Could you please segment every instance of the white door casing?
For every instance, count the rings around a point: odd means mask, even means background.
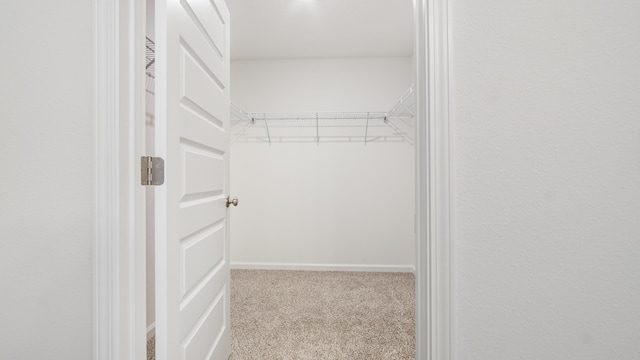
[[[230,289],[228,220],[225,202],[229,184],[228,164],[230,103],[229,86],[229,12],[223,0],[160,0],[156,5],[156,154],[165,159],[165,184],[156,189],[156,356],[158,360],[227,359],[230,353]]]
[[[144,8],[141,3],[126,0],[94,0],[96,5],[95,59],[96,108],[93,118],[95,125],[96,208],[94,213],[96,229],[94,234],[94,360],[138,360],[144,358],[145,338],[144,275],[145,252],[136,247],[144,246],[144,202],[137,198],[142,198],[143,188],[139,184],[140,154],[144,144],[143,131],[136,124],[144,118]],[[439,209],[443,211],[420,212],[417,205],[417,221],[426,225],[418,227],[417,241],[440,250],[430,254],[428,251],[418,251],[418,264],[428,265],[430,256],[445,261],[436,261],[437,270],[426,266],[416,273],[418,322],[431,318],[442,319],[433,323],[435,326],[417,326],[417,359],[455,359],[453,296],[447,301],[452,292],[453,260],[451,253],[442,253],[451,246],[450,239],[454,237],[446,231],[432,233],[434,228],[453,229],[449,196],[451,188],[435,186],[432,197],[420,196],[421,208]],[[448,103],[447,0],[414,0],[414,12],[421,15],[415,17],[414,36],[424,48],[415,49],[424,56],[417,59],[416,84],[426,77],[430,92],[430,103],[445,109]],[[417,134],[424,141],[431,136],[438,140],[440,150],[427,146],[417,153],[417,171],[426,175],[417,181],[424,194],[432,184],[451,184],[449,140],[452,137],[447,114],[418,114],[418,121],[425,122],[428,116],[430,127],[438,124],[440,131],[422,131]],[[174,359],[180,340],[162,344],[162,339],[175,334],[158,330],[165,325],[160,322],[174,320],[167,317],[157,323],[157,359]],[[159,290],[167,292],[166,286],[155,291],[162,305],[179,303],[179,300],[160,297]],[[224,55],[229,53],[228,14],[227,15]],[[165,11],[172,6],[160,0],[157,6],[167,7],[156,12]],[[427,108],[427,96],[419,96],[423,109]],[[156,48],[157,57],[166,51],[160,43]],[[168,34],[159,34],[158,42],[167,42]],[[167,163],[168,181],[172,181],[171,163]],[[435,166],[426,171],[425,157]],[[156,28],[165,31],[168,23],[166,20]],[[169,346],[175,346],[174,353],[168,354]],[[156,74],[165,65],[157,64]],[[228,259],[228,247],[225,250],[225,260]],[[223,8],[220,0],[213,2]],[[430,19],[428,37],[426,26]],[[135,234],[124,238],[121,234]]]

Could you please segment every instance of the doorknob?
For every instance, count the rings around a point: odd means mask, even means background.
[[[238,204],[238,200],[237,197],[234,197],[232,200],[229,195],[228,197],[227,195],[226,202],[226,207],[230,207],[231,203],[232,204],[235,206],[239,205]]]

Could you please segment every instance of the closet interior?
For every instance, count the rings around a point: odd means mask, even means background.
[[[373,58],[255,59],[231,61],[232,88],[230,172],[231,192],[241,200],[231,216],[231,268],[353,271],[413,271],[415,250],[413,232],[414,192],[413,132],[415,117],[415,95],[412,84],[412,60],[409,56]]]
[[[232,37],[230,126],[228,130],[230,138],[230,193],[239,198],[239,205],[230,212],[230,264],[232,269],[270,269],[393,272],[413,272],[415,263],[414,218],[414,149],[415,97],[411,54],[349,57],[281,58],[234,58],[233,49],[239,41]],[[149,153],[154,154],[155,75],[153,1],[146,1],[148,10],[146,52],[146,146]],[[147,322],[149,339],[154,335],[155,308],[154,267],[154,191],[147,189]],[[237,10],[230,2],[232,18]]]

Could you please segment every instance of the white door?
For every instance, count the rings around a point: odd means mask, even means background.
[[[199,359],[227,360],[230,353],[230,287],[228,226],[225,202],[229,181],[228,163],[230,103],[229,92],[229,13],[224,0],[157,0],[156,6],[156,154],[165,159],[165,183],[156,190],[156,356],[158,360]]]

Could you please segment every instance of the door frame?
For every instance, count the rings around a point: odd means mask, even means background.
[[[452,186],[453,182],[451,141],[452,137],[449,116],[449,15],[448,0],[414,0],[414,62],[417,111],[415,151],[416,163],[416,259],[416,360],[454,360],[454,344],[453,266],[452,236],[453,226]]]
[[[139,183],[140,159],[144,151],[144,108],[144,84],[142,75],[144,67],[145,2],[125,0],[94,0],[95,45],[94,152],[95,205],[94,214],[94,290],[94,333],[93,360],[140,360],[146,358],[145,215],[145,191]],[[414,0],[414,68],[417,110],[415,133],[416,179],[415,229],[416,237],[416,360],[449,360],[454,358],[454,330],[452,225],[453,221],[452,192],[452,134],[449,118],[449,49],[448,45],[449,21],[448,0]]]
[[[93,298],[93,360],[136,359],[146,359],[145,214],[145,190],[140,184],[140,158],[144,153],[144,83],[144,25],[145,1],[115,0],[93,0],[94,44],[94,130],[94,192],[95,196],[94,219]]]

